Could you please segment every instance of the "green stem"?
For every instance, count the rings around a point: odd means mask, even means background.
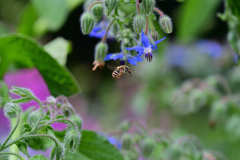
[[[136,0],[137,13],[140,14],[139,4],[139,0]]]
[[[87,11],[89,12],[92,6],[99,3],[103,3],[103,1],[97,1],[95,2],[94,2],[89,6]]]
[[[36,98],[33,99],[39,104],[40,108],[40,118],[39,116],[38,120],[36,124],[32,129],[33,132],[37,127],[42,119],[44,111],[43,107],[40,101]]]
[[[107,35],[112,25],[115,20],[115,18],[114,18],[109,25],[107,29],[103,38],[102,39],[103,44],[106,40],[107,36]]]
[[[47,108],[50,112],[50,118],[53,119],[54,117],[52,109],[50,106],[46,105],[44,108],[44,109]]]
[[[12,136],[14,132],[15,132],[17,127],[18,127],[20,119],[20,113],[18,113],[17,116],[17,121],[15,126],[11,132],[8,136],[7,138],[1,147],[2,148],[3,148]],[[1,148],[1,150],[2,150],[2,149]]]
[[[3,155],[12,155],[16,156],[22,160],[24,160],[24,158],[17,154],[9,152],[2,152],[1,151],[0,156]]]
[[[161,17],[164,17],[164,15],[160,10],[155,7],[154,6],[154,10],[158,12]]]

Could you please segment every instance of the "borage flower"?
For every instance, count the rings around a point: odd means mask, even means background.
[[[154,44],[152,44],[150,43],[148,38],[144,33],[142,30],[141,40],[141,44],[144,46],[137,46],[129,48],[125,48],[128,50],[136,50],[138,52],[138,56],[136,57],[140,57],[143,54],[145,54],[145,59],[146,57],[147,61],[151,62],[152,60],[152,53],[151,53],[152,51],[157,49],[157,46],[156,45],[160,42],[165,39],[165,37],[159,40],[154,42]]]
[[[130,54],[124,54],[122,51],[121,53],[113,54],[108,54],[104,59],[104,61],[112,60],[116,60],[118,59],[123,60],[127,60],[129,64],[137,66],[137,62],[139,62],[143,60],[143,59],[138,56],[133,56]]]
[[[92,31],[91,31],[89,35],[90,37],[101,38],[105,35],[107,28],[109,24],[109,22],[105,20],[106,21],[102,21],[95,25],[95,26]],[[111,30],[108,32],[107,38],[109,39],[113,39],[114,37],[114,36]]]

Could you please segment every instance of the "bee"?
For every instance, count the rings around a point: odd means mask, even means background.
[[[108,66],[110,69],[114,69],[113,73],[112,71],[112,76],[114,79],[118,79],[125,73],[129,73],[132,78],[131,71],[134,71],[131,69],[126,65],[120,65],[122,66],[114,67]]]

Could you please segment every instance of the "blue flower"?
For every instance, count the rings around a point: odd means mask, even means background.
[[[141,40],[141,44],[144,46],[137,46],[129,48],[125,48],[128,50],[136,50],[138,52],[138,56],[136,57],[140,57],[143,54],[145,54],[145,59],[146,57],[147,61],[151,62],[152,60],[152,53],[151,53],[152,51],[157,49],[157,46],[156,45],[160,42],[165,39],[165,37],[159,40],[154,42],[154,44],[152,44],[150,43],[148,38],[143,32],[142,30]]]
[[[105,57],[104,61],[112,60],[116,60],[118,59],[123,60],[123,59],[127,60],[129,64],[137,66],[137,62],[139,62],[143,60],[143,59],[138,56],[133,56],[130,54],[125,54],[122,52],[123,53],[113,54],[109,54]]]
[[[105,20],[106,21],[102,21],[100,22],[96,25],[95,26],[92,31],[91,31],[89,35],[90,37],[101,38],[105,35],[107,28],[109,24],[109,22]],[[108,38],[114,38],[114,36],[111,30],[108,32]]]

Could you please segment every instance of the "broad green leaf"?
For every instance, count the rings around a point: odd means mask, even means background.
[[[27,144],[23,141],[20,140],[15,143],[18,147],[21,152],[25,155],[29,157],[30,157],[27,150]]]
[[[216,18],[216,11],[217,5],[222,1],[220,0],[189,0],[185,2],[184,2],[181,9],[180,8],[180,13],[178,16],[178,21],[176,25],[177,34],[179,39],[186,42],[192,40],[197,36],[207,29],[208,29],[215,16]]]
[[[46,20],[48,24],[48,27],[51,31],[55,31],[59,29],[64,23],[66,19],[68,14],[68,10],[67,1],[65,0],[31,0],[31,1],[39,15],[40,15],[40,17]]]
[[[38,154],[40,155],[35,155],[28,160],[48,160],[48,159],[44,157],[45,156]]]
[[[82,136],[80,144],[77,152],[75,153],[67,153],[65,159],[69,160],[73,160],[77,158],[83,160],[123,160],[123,156],[120,153],[116,147],[109,143],[109,141],[104,137],[95,132],[85,130],[81,132]]]
[[[58,62],[61,66],[65,66],[67,59],[67,55],[71,50],[71,43],[68,41],[60,37],[59,37],[55,39],[44,46],[44,49]]]
[[[6,104],[9,100],[9,93],[8,88],[4,81],[0,81],[0,108],[5,105],[5,102]]]
[[[10,33],[10,31],[1,21],[0,23],[0,35],[2,35]]]
[[[73,94],[79,91],[78,85],[73,77],[69,71],[65,68],[59,65],[41,46],[31,39],[27,37],[22,35],[15,34],[0,38],[0,57],[5,60],[0,63],[0,78],[3,78],[4,74],[8,68],[11,63],[17,64],[21,64],[22,67],[36,67],[39,71],[44,79],[52,95],[56,97],[62,95],[68,96]]]

